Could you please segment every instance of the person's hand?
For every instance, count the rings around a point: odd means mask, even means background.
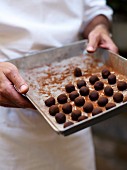
[[[8,62],[1,62],[0,65],[0,106],[9,107],[14,107],[19,108],[17,107],[24,108],[34,108],[34,107],[30,101],[25,97],[20,94],[26,94],[29,89],[29,87],[28,86],[20,75],[17,68],[12,64]]]
[[[88,42],[87,49],[85,49],[89,52],[93,52],[96,51],[97,47],[101,47],[112,51],[116,53],[118,53],[118,49],[117,47],[112,40],[108,31],[104,25],[99,25],[97,26],[89,33],[88,38]]]

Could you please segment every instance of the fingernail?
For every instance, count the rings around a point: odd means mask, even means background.
[[[27,90],[28,86],[26,85],[22,85],[19,90],[21,91],[19,92],[25,92]]]
[[[87,49],[89,51],[94,51],[94,48],[92,46],[88,46]]]

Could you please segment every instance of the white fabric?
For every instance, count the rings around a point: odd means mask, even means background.
[[[78,40],[79,34],[92,19],[97,15],[102,14],[111,19],[112,10],[106,6],[104,0],[70,0],[72,1],[64,0],[24,0],[20,1],[16,0],[0,0],[0,60],[3,61],[8,59],[21,57],[21,56],[34,51],[55,46],[58,47],[71,42]],[[16,109],[0,107],[0,170],[72,170],[95,170],[94,157],[94,151],[90,129],[86,129],[67,137],[57,135],[48,125],[40,114],[29,109]]]

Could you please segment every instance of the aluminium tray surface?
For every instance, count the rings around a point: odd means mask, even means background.
[[[118,79],[127,81],[126,74],[127,76],[127,61],[123,58],[106,50],[102,49],[98,49],[94,54],[88,54],[84,52],[86,45],[86,41],[80,41],[63,47],[46,50],[32,55],[23,57],[19,59],[11,60],[12,63],[16,65],[19,69],[21,74],[26,81],[30,87],[29,91],[26,95],[39,111],[50,125],[57,133],[62,134],[66,136],[85,128],[93,125],[101,121],[113,116],[117,114],[126,112],[127,106],[126,102],[117,104],[117,106],[107,111],[103,109],[103,112],[95,116],[88,115],[88,119],[86,119],[80,122],[75,122],[74,125],[65,128],[61,125],[56,122],[54,117],[49,115],[48,110],[49,108],[45,106],[44,102],[48,97],[53,96],[56,98],[60,94],[65,91],[65,85],[71,81],[76,86],[76,81],[82,77],[76,79],[73,75],[74,68],[77,66],[81,68],[83,72],[83,77],[85,77],[86,83],[90,86],[88,79],[90,75],[95,74],[100,76],[100,70],[105,66],[109,67],[112,72],[117,71]],[[126,95],[127,91],[123,91],[124,95]],[[112,97],[108,100],[112,101]],[[70,119],[69,115],[67,119]],[[93,104],[96,105],[96,102]],[[114,86],[114,90],[116,90]],[[73,101],[72,104],[73,106]],[[92,87],[91,88],[92,91]]]

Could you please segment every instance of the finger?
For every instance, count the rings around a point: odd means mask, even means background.
[[[1,82],[1,88],[0,86],[1,90],[1,97],[3,97],[7,99],[8,99],[8,104],[9,102],[14,104],[15,106],[25,108],[34,108],[34,107],[31,102],[19,93],[16,91],[14,87],[8,79],[7,80],[5,76],[4,78],[4,82],[6,83],[2,84]]]
[[[12,64],[9,63],[9,67],[8,68],[4,73],[7,78],[13,83],[17,91],[23,94],[27,93],[27,92],[29,89],[28,85],[26,83],[19,73],[17,68]]]
[[[100,43],[100,47],[105,48],[112,51],[116,53],[118,53],[118,49],[116,45],[114,43],[111,38],[107,37],[105,37],[105,39],[101,45]]]
[[[15,104],[10,101],[7,101],[9,100],[1,95],[0,96],[0,106],[9,107],[15,107],[13,108],[17,107]]]
[[[99,36],[98,36],[91,34],[90,34],[88,38],[88,42],[89,41],[86,49],[88,53],[89,52],[92,53],[90,52],[95,52],[98,46],[99,42]]]

